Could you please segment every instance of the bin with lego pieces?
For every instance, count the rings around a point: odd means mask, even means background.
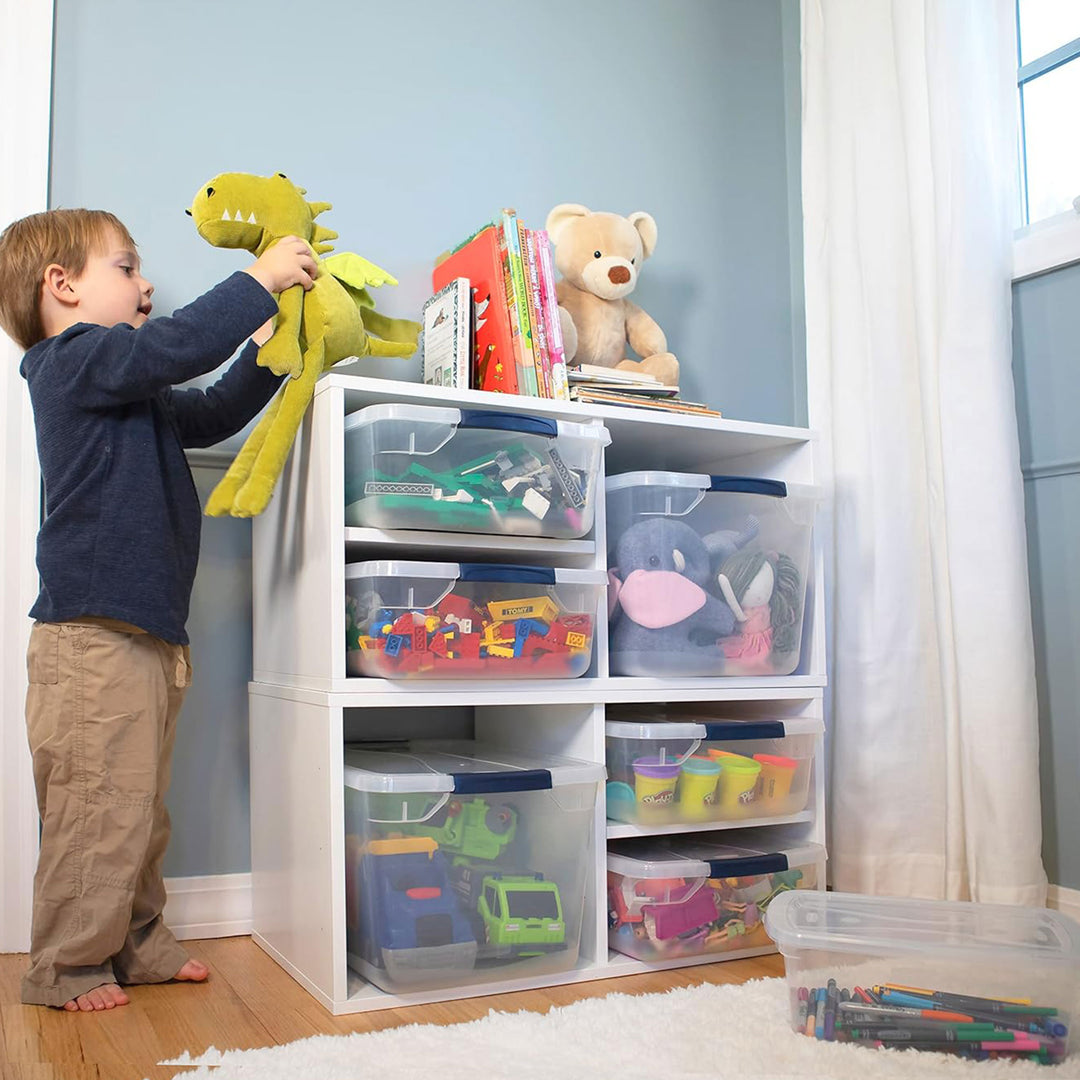
[[[778,830],[762,829],[682,836],[609,841],[607,860],[609,945],[614,950],[642,960],[653,961],[714,955],[766,948],[772,944],[763,924],[764,913],[774,898],[789,890],[824,888],[825,849],[820,844],[795,841]]]
[[[814,515],[819,496],[816,487],[763,478],[663,472],[636,472],[609,476],[606,480],[611,674],[635,676],[764,676],[792,674],[800,662]]]
[[[602,423],[585,424],[512,413],[400,404],[374,404],[345,417],[345,522],[347,526],[499,534],[567,539],[584,537],[592,528],[602,452],[611,437]]]
[[[346,743],[344,760],[347,957],[350,966],[369,981],[390,992],[477,984],[567,970],[577,963],[588,867],[603,765],[470,742],[415,740],[378,746]]]
[[[1080,998],[1080,924],[1061,912],[1037,907],[809,891],[779,895],[765,913],[766,930],[784,957],[792,1029],[811,1037],[878,1048],[929,1049],[976,1059],[1030,1060],[1056,1065],[1067,1056],[1069,1029]]]
[[[346,674],[396,679],[433,678],[521,679],[572,678],[583,675],[590,667],[598,605],[607,581],[602,571],[501,564],[374,561],[346,565]]]
[[[664,705],[610,706],[605,727],[607,782],[607,815],[609,819],[643,825],[672,825],[784,817],[802,812],[809,801],[814,757],[825,730],[821,719],[809,717],[739,720],[696,717],[682,708],[672,715]]]

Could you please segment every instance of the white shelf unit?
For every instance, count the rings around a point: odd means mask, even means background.
[[[603,422],[612,435],[602,468],[607,474],[646,469],[766,476],[800,484],[813,484],[813,435],[802,429],[440,388],[333,373],[321,379],[270,507],[253,525],[254,677],[250,685],[253,938],[335,1015],[617,976],[717,960],[716,955],[646,964],[607,949],[606,839],[725,828],[724,824],[648,828],[606,821],[601,784],[589,867],[579,959],[573,970],[528,979],[393,995],[366,983],[347,967],[346,955],[343,746],[347,738],[470,737],[603,763],[606,706],[629,702],[696,703],[718,717],[822,717],[825,670],[821,556],[817,548],[807,593],[803,654],[797,672],[789,677],[652,679],[608,676],[606,620],[598,618],[591,669],[578,679],[518,681],[393,680],[347,677],[345,669],[345,564],[374,557],[488,560],[606,570],[606,534],[602,479],[592,535],[577,541],[351,528],[344,524],[344,416],[370,404],[400,402],[538,414],[580,422]],[[789,817],[733,821],[728,828],[785,823],[805,840],[824,844],[823,739],[818,738],[808,809]],[[775,951],[767,947],[726,954],[724,960]]]

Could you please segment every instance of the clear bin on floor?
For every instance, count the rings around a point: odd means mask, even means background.
[[[641,960],[654,961],[738,952],[770,946],[771,942],[763,922],[764,912],[775,898],[788,890],[824,888],[825,852],[821,845],[768,839],[768,830],[737,830],[729,833],[614,841],[609,841],[607,860],[609,944],[612,949]]]
[[[1067,1053],[1069,1024],[1080,999],[1080,925],[1060,912],[1040,908],[832,893],[799,892],[777,897],[765,914],[766,929],[784,956],[793,1028],[811,1036],[872,1046],[917,1047],[985,1057],[991,1054],[1057,1063]]]
[[[345,746],[346,913],[348,962],[359,974],[388,992],[469,985],[561,971],[576,965],[595,816],[597,789],[605,770],[598,764],[518,752],[472,742],[416,741],[379,749]]]
[[[799,664],[817,489],[768,479],[665,472],[634,472],[606,478],[608,553],[613,588],[609,596],[611,674],[652,677],[789,675]]]
[[[375,404],[345,417],[345,524],[382,529],[414,529],[570,539],[583,537],[592,528],[602,450],[611,440],[606,427],[519,414],[401,404]]]
[[[501,564],[376,561],[346,565],[346,674],[394,679],[433,678],[517,679],[572,678],[586,673],[591,661],[598,605],[607,581],[603,572]]]
[[[799,813],[806,808],[810,796],[813,761],[825,727],[820,719],[792,718],[787,719],[670,721],[662,719],[607,720],[605,727],[607,777],[606,802],[608,819],[645,825],[697,824],[702,822],[776,818]]]

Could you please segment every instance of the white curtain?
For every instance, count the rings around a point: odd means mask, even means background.
[[[1011,246],[1016,168],[1015,17],[1011,0],[802,0],[803,192],[810,423],[821,432],[820,450],[831,499],[822,530],[829,555],[830,863],[833,886],[844,891],[1043,905],[1047,890],[1042,864],[1036,702],[1021,476],[1011,363]]]

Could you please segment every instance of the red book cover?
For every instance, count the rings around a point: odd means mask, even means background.
[[[472,387],[495,392],[514,394],[519,393],[514,346],[507,306],[497,227],[488,226],[434,268],[432,276],[433,291],[437,292],[456,277],[465,277],[471,282],[475,319],[475,341]]]

